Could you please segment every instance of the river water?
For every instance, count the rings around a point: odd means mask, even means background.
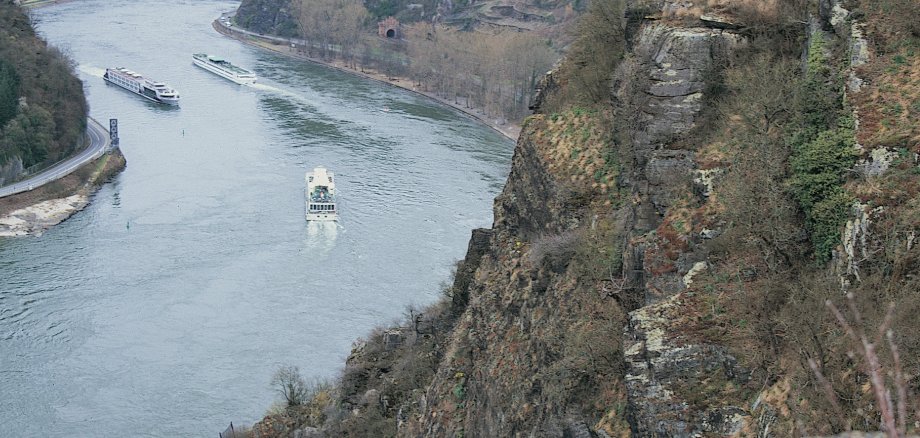
[[[239,2],[199,0],[127,1],[79,0],[33,11],[41,35],[73,57],[86,88],[92,116],[103,122],[117,116],[128,168],[98,192],[88,208],[39,237],[0,239],[0,435],[29,437],[214,436],[232,421],[238,424],[257,421],[277,398],[268,382],[279,365],[297,365],[307,379],[336,377],[355,339],[400,316],[407,305],[434,302],[453,262],[463,256],[471,229],[491,224],[491,201],[503,185],[513,148],[512,142],[461,115],[412,94],[247,47],[213,32],[209,23]],[[304,172],[319,164],[336,172],[342,218],[337,226],[317,226],[303,221]],[[102,82],[101,75],[108,66],[124,66],[170,84],[181,93],[181,109],[161,107]],[[193,66],[191,53],[215,53],[258,72],[260,84],[244,88]]]

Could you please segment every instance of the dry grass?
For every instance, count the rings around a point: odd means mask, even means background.
[[[620,169],[607,125],[608,115],[602,112],[579,109],[573,109],[562,113],[532,116],[530,126],[535,132],[533,139],[537,150],[550,173],[561,183],[569,188],[577,195],[588,200],[592,204],[610,205],[618,201],[617,180]]]
[[[858,109],[860,117],[860,126],[858,137],[861,143],[870,149],[878,147],[899,148],[920,152],[920,17],[920,3],[915,0],[854,0],[851,5],[857,22],[864,25],[873,55],[868,64],[859,68],[857,74],[867,82],[861,92],[853,96],[853,101]]]
[[[874,59],[872,63],[859,71],[870,83],[855,99],[855,103],[859,106],[860,120],[859,141],[870,149],[876,147],[905,148],[915,152],[920,152],[920,49],[906,48],[891,54]]]

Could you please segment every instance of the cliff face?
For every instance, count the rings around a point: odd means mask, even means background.
[[[495,221],[489,249],[481,260],[469,291],[469,303],[455,328],[447,352],[420,404],[419,414],[400,431],[405,436],[586,436],[605,415],[612,417],[601,426],[617,436],[629,429],[615,411],[625,407],[625,389],[621,380],[623,365],[619,352],[619,332],[625,315],[613,299],[596,286],[608,282],[606,275],[595,279],[584,258],[600,254],[581,253],[575,248],[586,242],[605,247],[617,220],[590,203],[607,193],[571,187],[581,177],[562,164],[573,152],[557,149],[550,138],[568,130],[589,129],[575,121],[552,121],[539,116],[529,121],[518,143],[508,184],[495,203]],[[595,153],[582,142],[580,153],[590,158]]]
[[[900,81],[903,87],[920,86],[919,61],[897,44],[873,58],[866,35],[920,42],[911,20],[890,32],[871,19],[866,29],[837,1],[821,2],[809,26],[783,7],[807,5],[794,2],[639,0],[626,3],[628,53],[611,73],[610,107],[592,110],[577,108],[529,117],[519,138],[506,187],[495,200],[493,228],[476,231],[449,294],[451,300],[398,329],[373,335],[375,348],[359,347],[350,359],[339,395],[348,409],[322,420],[329,435],[361,436],[357,429],[338,426],[372,419],[386,425],[378,435],[599,437],[628,436],[783,436],[838,433],[851,428],[879,428],[864,358],[845,355],[853,350],[823,302],[840,300],[843,291],[854,291],[866,331],[885,320],[902,326],[891,340],[916,353],[917,324],[909,322],[920,259],[916,238],[919,186],[915,113],[882,110],[887,81]],[[882,358],[883,367],[920,370],[914,353]],[[832,236],[831,263],[822,263],[821,236]],[[554,74],[544,82],[546,91],[566,86],[566,78]],[[410,356],[426,366],[409,374],[401,362]],[[840,176],[826,171],[834,159],[843,164]],[[887,320],[882,309],[886,301],[898,303]],[[877,125],[880,111],[889,121]]]
[[[717,76],[721,61],[744,44],[744,38],[733,31],[699,25],[648,21],[631,36],[633,48],[614,76],[614,115],[625,147],[620,147],[619,199],[614,203],[597,203],[597,194],[577,195],[580,176],[561,162],[571,159],[552,125],[539,115],[525,129],[518,144],[507,186],[496,202],[491,250],[478,269],[468,309],[455,330],[450,351],[426,394],[418,423],[406,429],[409,436],[554,436],[635,435],[688,436],[699,433],[738,433],[748,415],[743,407],[689,403],[675,394],[674,382],[701,382],[717,376],[721,384],[746,383],[748,375],[724,347],[681,341],[669,326],[680,320],[681,302],[672,298],[689,284],[706,259],[706,252],[685,237],[655,232],[670,225],[667,213],[677,203],[699,202],[691,188],[696,166],[694,148],[676,141],[697,129],[697,119],[706,100],[707,76]],[[584,259],[565,253],[566,238],[573,247],[585,247],[583,233],[595,233],[601,221],[614,230],[600,237],[601,245],[614,248],[624,268],[611,263],[605,276],[592,277]],[[649,12],[649,4],[633,5],[631,11]],[[554,256],[544,255],[547,245],[556,246]],[[601,258],[603,251],[594,250],[589,257]],[[673,4],[664,1],[658,8],[674,8]]]

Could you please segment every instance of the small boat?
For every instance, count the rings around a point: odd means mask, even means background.
[[[179,105],[179,94],[173,89],[164,83],[155,81],[135,72],[122,67],[117,68],[108,68],[102,78],[108,83],[112,83],[149,100],[160,103],[171,105]]]
[[[257,78],[254,73],[235,65],[221,58],[214,56],[200,53],[193,55],[193,63],[198,66],[213,73],[230,80],[241,85],[250,84],[254,84]]]
[[[321,166],[313,169],[313,172],[307,172],[305,177],[306,183],[306,212],[305,216],[307,221],[336,221],[338,218],[336,204],[334,174]]]

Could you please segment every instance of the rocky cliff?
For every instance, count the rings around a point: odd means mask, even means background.
[[[856,14],[837,2],[636,0],[625,3],[626,54],[609,73],[610,97],[601,107],[566,106],[540,109],[525,121],[504,191],[495,199],[493,228],[476,231],[446,300],[397,327],[376,333],[354,350],[339,388],[330,391],[325,413],[309,420],[309,434],[336,436],[538,436],[577,437],[650,436],[791,436],[884,428],[886,404],[873,394],[899,393],[905,407],[917,368],[917,324],[910,321],[920,257],[915,243],[920,187],[915,123],[920,107],[894,112],[890,84],[898,80],[909,93],[897,99],[918,100],[920,60],[909,47],[920,42],[910,19],[885,29],[877,20],[893,20],[892,9],[875,9],[876,2],[855,2]],[[844,334],[879,326],[899,328],[882,340],[851,343]],[[268,422],[257,427],[259,437],[304,433],[303,422],[273,429]],[[852,311],[835,319],[824,303],[842,302],[845,291],[853,292]],[[545,91],[573,86],[562,68],[545,81]],[[893,9],[920,19],[914,3],[892,0]],[[898,43],[872,47],[871,38]],[[886,318],[886,302],[898,303]],[[895,415],[909,425],[907,410]],[[846,331],[838,318],[852,322]]]

